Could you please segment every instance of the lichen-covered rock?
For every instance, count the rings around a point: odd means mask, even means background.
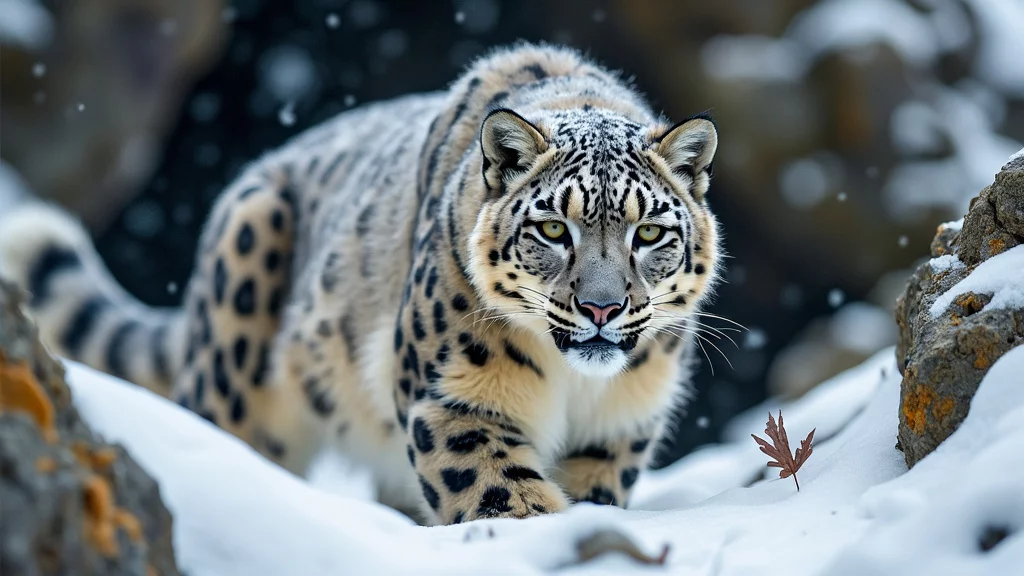
[[[158,486],[120,446],[107,445],[88,429],[73,406],[62,366],[49,355],[37,338],[35,327],[20,311],[21,296],[12,285],[0,281],[0,504],[0,571],[6,576],[63,574],[178,575],[172,548],[172,518],[160,499]]]
[[[945,225],[940,227],[931,248],[934,259],[918,267],[897,303],[896,313],[899,335],[896,353],[898,366],[903,375],[898,438],[908,466],[912,466],[933,450],[956,429],[966,416],[978,385],[991,365],[1010,349],[1024,343],[1024,309],[986,309],[992,296],[967,292],[959,296],[936,318],[931,317],[930,307],[938,297],[968,275],[982,262],[1024,242],[1024,158],[1019,158],[1004,166],[991,186],[984,189],[972,202],[961,228]]]

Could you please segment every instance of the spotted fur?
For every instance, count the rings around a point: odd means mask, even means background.
[[[381,500],[435,524],[493,517],[525,517],[563,510],[574,500],[624,506],[671,414],[686,397],[691,359],[690,322],[719,274],[718,226],[705,201],[718,136],[711,121],[699,117],[674,126],[659,119],[625,81],[569,50],[521,44],[480,59],[445,93],[412,96],[347,112],[250,165],[219,199],[202,234],[193,276],[180,310],[152,310],[131,299],[109,278],[79,225],[54,207],[24,207],[0,221],[0,270],[33,292],[32,307],[47,342],[61,353],[155,390],[249,442],[268,457],[301,474],[317,450],[332,444],[375,471]]]

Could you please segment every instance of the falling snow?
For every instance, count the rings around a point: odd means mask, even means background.
[[[296,119],[294,111],[295,101],[289,101],[282,106],[278,113],[278,119],[282,126],[290,127],[295,124]]]
[[[844,302],[846,297],[844,292],[841,289],[835,288],[828,292],[827,299],[829,305],[833,308],[837,308],[841,306]]]

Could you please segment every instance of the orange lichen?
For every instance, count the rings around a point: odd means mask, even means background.
[[[8,363],[2,353],[0,353],[0,413],[6,410],[26,412],[35,422],[48,442],[53,443],[58,439],[55,423],[55,410],[44,390],[36,378],[28,364],[23,362],[13,363]]]
[[[915,434],[920,435],[924,433],[927,419],[927,410],[932,403],[935,395],[934,391],[925,385],[917,384],[909,394],[905,396],[902,409],[907,425]]]
[[[993,256],[1004,252],[1006,248],[1005,243],[1002,239],[998,238],[993,238],[988,241],[989,246],[990,256]]]
[[[122,529],[132,543],[143,540],[143,527],[138,518],[128,510],[116,506],[112,488],[109,482],[101,476],[93,473],[86,482],[84,490],[85,534],[94,547],[103,555],[109,557],[117,555],[119,551],[117,540],[117,530]]]
[[[955,402],[952,397],[944,396],[938,399],[932,408],[932,413],[935,420],[940,422],[946,419],[953,411],[955,407]]]
[[[117,453],[112,447],[104,447],[94,450],[84,441],[77,441],[72,444],[70,448],[77,461],[84,467],[90,468],[96,471],[101,471],[112,464],[117,458]]]
[[[955,313],[951,313],[951,324],[954,326],[958,326],[960,325],[962,321],[960,317],[956,314]]]
[[[143,533],[142,526],[138,518],[125,509],[118,508],[114,510],[113,519],[113,523],[118,527],[124,530],[129,538],[133,542],[141,541]]]
[[[116,451],[110,447],[104,447],[94,451],[90,455],[91,466],[95,469],[105,469],[116,461],[117,457]]]
[[[987,303],[978,298],[976,294],[972,292],[968,292],[958,296],[954,299],[954,303],[965,310],[965,315],[969,316],[981,311]]]
[[[105,479],[97,475],[92,475],[86,482],[84,490],[85,525],[85,534],[96,549],[102,554],[109,557],[118,554],[115,525],[113,521],[115,509],[111,486]]]
[[[55,459],[49,456],[39,456],[35,462],[35,467],[38,472],[45,474],[49,474],[53,472],[57,469],[57,463]]]
[[[979,348],[975,350],[976,356],[973,365],[976,369],[982,370],[986,370],[990,367],[992,363],[988,356],[986,348]]]
[[[73,442],[70,446],[70,450],[80,465],[87,467],[91,467],[90,450],[88,444],[81,440]]]

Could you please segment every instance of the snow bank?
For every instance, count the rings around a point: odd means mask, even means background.
[[[969,415],[956,432],[909,472],[892,481],[868,490],[860,499],[860,513],[872,526],[863,539],[839,555],[826,573],[835,575],[898,574],[961,575],[968,574],[1019,574],[1024,560],[1024,538],[1017,532],[1024,524],[1024,449],[1024,388],[1019,385],[1019,376],[1024,370],[1024,347],[1017,347],[1002,357],[987,374],[972,402]]]
[[[969,275],[937,298],[929,309],[931,315],[934,319],[941,315],[957,296],[968,292],[990,294],[992,299],[985,309],[1024,308],[1024,244],[990,258],[982,263]]]
[[[1012,535],[988,554],[978,549],[980,535],[1024,526],[1024,394],[1015,377],[1024,369],[1024,346],[1002,357],[985,379],[965,424],[936,452],[908,473],[895,446],[900,379],[890,349],[815,389],[800,400],[782,406],[791,436],[800,437],[815,426],[818,445],[799,475],[802,489],[798,494],[791,479],[777,480],[748,434],[762,431],[770,402],[738,418],[729,429],[727,443],[699,450],[669,468],[640,477],[630,511],[582,504],[563,514],[522,521],[485,521],[450,527],[421,528],[389,509],[342,494],[365,494],[362,488],[315,487],[265,462],[245,445],[160,397],[68,362],[75,401],[85,419],[100,433],[125,445],[160,482],[164,497],[175,518],[175,542],[181,568],[194,576],[367,573],[534,574],[565,568],[575,558],[575,541],[601,527],[615,527],[632,536],[647,552],[655,553],[666,543],[672,545],[665,571],[680,574],[956,574],[1009,573],[1024,561],[1024,539]],[[567,569],[574,574],[616,574],[648,569],[619,554]]]

